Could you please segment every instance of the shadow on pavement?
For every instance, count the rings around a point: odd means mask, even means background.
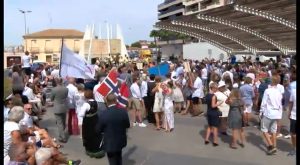
[[[252,144],[257,147],[261,150],[265,152],[266,152],[266,145],[264,141],[262,136],[259,136],[255,134],[252,132],[248,132],[248,136],[246,136],[246,141]]]
[[[123,164],[126,165],[133,165],[137,162],[135,160],[131,159],[128,158],[134,153],[137,148],[137,146],[135,145],[131,147],[123,156]]]

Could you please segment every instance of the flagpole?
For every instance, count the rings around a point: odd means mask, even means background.
[[[60,78],[61,76],[61,63],[63,55],[63,44],[64,38],[62,37],[61,51],[60,60],[59,73]]]

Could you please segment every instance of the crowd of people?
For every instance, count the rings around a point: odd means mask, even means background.
[[[80,164],[80,160],[68,160],[59,149],[64,146],[58,143],[67,143],[69,135],[80,136],[87,155],[94,158],[102,158],[106,153],[111,164],[122,164],[122,150],[126,145],[126,129],[130,127],[152,127],[158,131],[163,130],[168,133],[174,131],[176,121],[173,114],[197,116],[205,116],[208,124],[204,141],[206,145],[210,143],[210,136],[213,135],[213,146],[218,146],[219,133],[223,136],[228,136],[228,129],[232,130],[232,140],[229,147],[236,150],[238,145],[245,148],[245,127],[257,125],[260,129],[267,143],[266,153],[271,155],[276,153],[277,147],[276,139],[282,136],[281,130],[283,111],[289,111],[290,127],[290,135],[284,136],[291,139],[293,149],[289,154],[294,156],[296,149],[296,66],[292,58],[286,58],[278,57],[276,61],[272,60],[262,62],[246,59],[242,62],[236,62],[233,55],[228,62],[223,62],[212,59],[194,60],[185,60],[169,61],[169,72],[165,75],[148,74],[148,67],[160,65],[154,62],[143,64],[143,68],[138,69],[137,64],[133,62],[122,64],[108,64],[97,60],[93,62],[96,70],[95,79],[86,80],[72,77],[63,78],[59,77],[59,66],[46,64],[41,68],[42,72],[32,72],[30,68],[30,56],[27,51],[22,58],[22,66],[17,65],[13,66],[11,72],[12,94],[5,100],[4,115],[4,164],[13,164],[22,163],[42,165],[51,164]],[[118,78],[120,82],[125,82],[129,88],[128,104],[126,110],[116,107],[117,99],[113,93],[104,98],[98,91],[100,85],[112,68],[116,68],[118,72]],[[53,138],[46,129],[39,126],[39,122],[50,107],[56,119],[58,138]],[[257,119],[257,124],[251,119]],[[203,105],[208,105],[206,110]]]

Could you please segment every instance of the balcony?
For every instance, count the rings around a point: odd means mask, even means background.
[[[159,6],[158,4],[158,10],[162,10],[171,6],[175,5],[179,3],[182,3],[184,1],[180,0],[168,0],[170,1],[165,1],[165,2],[160,4]]]
[[[39,51],[39,47],[31,47],[30,49],[30,53],[33,54],[37,54],[41,51]]]
[[[46,54],[50,54],[53,53],[53,49],[49,48],[45,48],[45,50],[44,50]]]

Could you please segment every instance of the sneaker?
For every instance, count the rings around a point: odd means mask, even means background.
[[[286,139],[290,139],[291,137],[291,135],[289,134],[283,137]]]
[[[284,136],[280,133],[279,134],[278,133],[276,137],[279,138]]]
[[[292,156],[296,155],[296,150],[292,149],[294,150],[292,150],[286,155],[288,156]]]
[[[79,165],[81,162],[81,160],[69,160],[68,163],[68,165]]]
[[[147,125],[143,123],[139,123],[139,127],[146,127]]]
[[[268,149],[267,153],[268,155],[272,155],[276,153],[277,151],[277,149],[275,147],[271,146],[269,146]]]
[[[139,123],[135,122],[134,121],[133,126],[137,126],[138,124]]]

